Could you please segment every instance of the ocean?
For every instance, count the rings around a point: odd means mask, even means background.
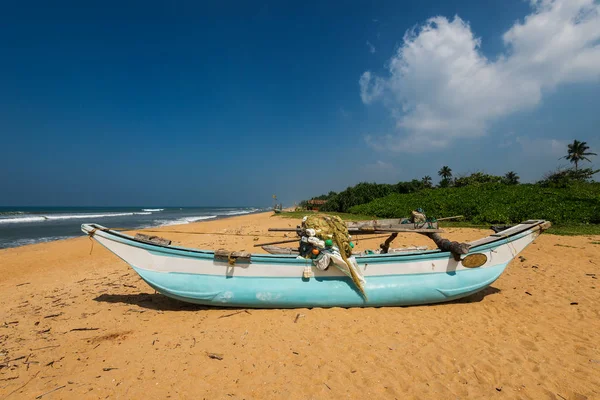
[[[182,224],[252,213],[267,210],[258,208],[244,207],[229,208],[223,207],[54,207],[0,207],[0,249],[21,246],[36,243],[65,239],[84,235],[79,228],[82,223],[96,223],[111,228],[124,228],[135,229]]]

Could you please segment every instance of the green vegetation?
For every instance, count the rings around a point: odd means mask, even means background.
[[[333,212],[327,212],[328,215],[336,215],[346,221],[356,221],[371,220],[376,217],[371,216],[356,214],[343,213]],[[298,218],[300,219],[307,215],[313,214],[309,211],[294,211],[290,212],[282,212],[273,216],[279,216],[285,218]]]
[[[347,213],[350,208],[354,206],[367,203],[378,198],[384,197],[392,193],[410,193],[423,189],[423,183],[417,180],[409,182],[400,182],[397,184],[360,183],[339,193],[331,192],[327,195],[320,196],[312,199],[327,200],[327,203],[321,207],[321,211],[343,213]],[[305,206],[302,202],[299,207]]]
[[[538,185],[505,185],[498,182],[478,185],[421,191],[403,195],[393,194],[350,209],[351,213],[374,215],[381,218],[397,218],[409,216],[412,210],[421,207],[431,216],[440,217],[456,215],[463,215],[467,221],[477,224],[504,224],[517,223],[527,219],[545,219],[557,224],[600,224],[600,183],[576,183],[567,188],[545,188]]]
[[[440,217],[462,215],[466,218],[460,222],[444,222],[444,226],[463,226],[489,228],[489,224],[513,224],[528,219],[546,219],[553,223],[550,233],[562,235],[600,234],[600,183],[593,183],[593,176],[600,171],[592,168],[579,168],[579,162],[590,161],[589,156],[595,156],[586,143],[575,140],[568,146],[566,159],[574,164],[574,168],[560,168],[547,174],[537,184],[520,184],[517,172],[509,171],[503,177],[480,172],[454,177],[450,166],[443,166],[437,173],[441,180],[436,188],[428,174],[420,180],[390,184],[362,183],[338,193],[333,192],[314,198],[327,201],[319,210],[329,213],[335,213],[345,219],[356,220],[375,218],[400,218],[409,216],[411,211],[419,207],[424,209],[429,216]],[[298,217],[304,214],[300,212],[291,217]],[[306,206],[304,201],[299,208]]]
[[[519,184],[519,180],[520,178],[514,171],[510,171],[504,175],[503,179],[503,183],[507,184],[508,185],[514,185]]]
[[[569,225],[553,225],[547,233],[558,235],[567,236],[592,235],[600,235],[600,225],[584,224],[573,224]]]
[[[563,158],[575,164],[575,171],[579,170],[578,169],[578,163],[581,161],[585,161],[592,162],[587,156],[594,156],[598,154],[592,152],[588,152],[589,148],[590,149],[586,142],[581,142],[577,140],[574,140],[573,143],[568,145],[568,154]]]

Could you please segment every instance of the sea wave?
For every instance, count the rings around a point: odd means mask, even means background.
[[[142,211],[147,212],[157,212],[164,211],[164,209],[162,208],[159,208],[155,209],[142,209]]]
[[[27,238],[17,239],[13,241],[7,242],[7,248],[12,247],[17,247],[34,244],[39,243],[43,243],[52,241],[63,240],[73,238],[78,236],[50,236],[52,237],[34,238]]]
[[[13,215],[21,215],[26,213],[23,211],[0,211],[0,216]]]
[[[100,218],[124,216],[139,215],[151,215],[151,212],[129,212],[127,213],[114,213],[92,214],[78,214],[56,215],[29,216],[10,218],[0,218],[0,224],[19,223],[42,222],[47,221],[60,220],[79,219]]]
[[[186,224],[200,221],[210,219],[217,218],[217,215],[212,215],[208,216],[197,216],[180,218],[175,220],[159,220],[155,221],[160,225],[158,226],[168,226]]]
[[[219,215],[229,216],[234,215],[239,215],[248,214],[257,211],[257,209],[251,209],[249,210],[244,210],[230,211]]]

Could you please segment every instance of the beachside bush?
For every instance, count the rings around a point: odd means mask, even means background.
[[[409,182],[400,182],[396,184],[379,184],[362,182],[341,192],[336,194],[332,192],[326,199],[328,202],[321,207],[321,211],[336,212],[346,213],[352,207],[357,205],[369,203],[375,199],[384,197],[392,193],[411,193],[419,190],[423,188],[423,183],[417,179]]]
[[[517,223],[527,219],[544,219],[557,223],[600,223],[600,183],[591,183],[575,182],[566,187],[546,187],[534,184],[510,185],[499,183],[484,183],[459,187],[428,189],[406,194],[393,193],[385,197],[377,199],[367,204],[358,205],[348,209],[352,213],[371,215],[381,218],[399,218],[409,216],[411,211],[419,207],[424,209],[427,215],[438,218],[463,214],[466,220],[478,224],[488,223],[495,224]]]

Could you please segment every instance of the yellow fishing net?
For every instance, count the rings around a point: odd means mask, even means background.
[[[364,297],[367,298],[363,284],[364,280],[359,275],[361,271],[357,271],[357,265],[349,260],[352,255],[352,249],[350,245],[350,238],[347,227],[340,217],[323,214],[308,215],[303,223],[305,229],[314,229],[317,237],[322,240],[332,239],[334,245],[338,247],[341,256],[347,267],[347,271],[341,270],[349,275]]]

